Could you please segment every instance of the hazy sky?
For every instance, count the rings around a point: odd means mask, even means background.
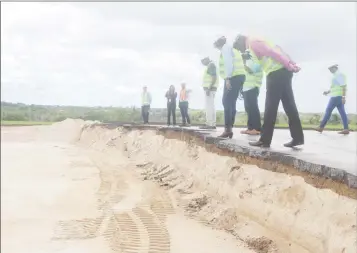
[[[129,3],[98,2],[66,3],[8,3],[1,3],[1,100],[39,104],[123,106],[140,105],[140,94],[143,85],[147,85],[153,96],[153,107],[166,107],[164,93],[172,83],[178,90],[181,81],[185,81],[193,91],[190,103],[192,108],[204,108],[204,95],[201,87],[203,70],[200,59],[207,55],[216,60],[219,54],[212,46],[215,39],[224,34],[231,42],[238,33],[250,34],[268,38],[285,49],[302,68],[301,72],[295,75],[293,86],[298,107],[301,112],[324,111],[328,98],[321,95],[323,91],[329,88],[331,75],[327,70],[327,66],[338,63],[348,79],[348,89],[347,108],[348,112],[356,112],[356,3],[314,3],[310,2],[274,3]],[[216,109],[222,109],[221,101],[223,81],[216,99]],[[261,110],[264,110],[265,86],[263,86],[259,100]],[[243,101],[236,103],[239,110],[243,109]]]

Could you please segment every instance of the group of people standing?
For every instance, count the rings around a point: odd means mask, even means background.
[[[214,47],[220,51],[219,64],[219,75],[224,81],[223,95],[222,100],[224,111],[225,131],[218,137],[227,138],[233,138],[233,133],[232,129],[234,125],[236,113],[236,102],[241,95],[244,100],[244,104],[248,117],[247,126],[246,130],[241,131],[242,134],[256,135],[260,135],[260,140],[248,143],[253,146],[269,147],[271,143],[279,104],[281,99],[285,111],[289,119],[289,124],[292,140],[283,146],[292,147],[304,144],[304,137],[298,111],[295,102],[292,87],[292,79],[293,73],[299,72],[300,68],[278,46],[259,39],[249,38],[243,35],[238,35],[232,45],[229,45],[225,37],[221,37],[214,42]],[[267,81],[267,89],[263,127],[261,124],[258,102],[259,92],[262,82],[264,71]],[[204,58],[201,62],[207,66],[212,63],[209,58]],[[212,82],[218,78],[211,75]]]
[[[181,113],[182,121],[181,126],[190,126],[191,122],[188,112],[189,105],[188,101],[191,90],[186,89],[186,85],[183,81],[181,84],[181,89],[179,95],[179,108]],[[169,90],[165,93],[165,97],[167,100],[167,125],[170,126],[171,124],[171,117],[172,119],[172,125],[175,126],[176,124],[176,119],[177,97],[177,93],[175,90],[175,85],[170,85]],[[147,86],[144,85],[142,95],[142,117],[145,124],[149,124],[149,112],[152,99],[151,93],[147,90]]]
[[[186,89],[186,85],[185,83],[181,83],[181,88],[179,96],[179,107],[182,119],[182,123],[181,126],[189,126],[191,123],[190,118],[188,112],[188,100],[191,90]],[[171,116],[172,118],[172,125],[176,125],[176,109],[177,103],[176,105],[177,93],[174,86],[175,85],[171,85],[169,89],[166,93],[165,96],[167,100],[167,125],[170,126],[171,124]]]
[[[292,87],[293,74],[300,72],[300,67],[278,46],[262,39],[238,35],[232,45],[228,44],[225,36],[221,37],[214,42],[214,47],[220,51],[219,64],[219,71],[209,57],[202,58],[201,62],[205,67],[202,86],[205,93],[206,125],[200,128],[211,129],[216,129],[216,113],[214,101],[218,85],[217,71],[224,82],[222,102],[224,109],[224,117],[225,127],[224,131],[219,137],[232,139],[236,113],[236,103],[239,97],[244,98],[244,106],[248,116],[247,129],[242,131],[241,134],[260,135],[259,141],[248,142],[251,146],[270,147],[272,139],[279,105],[281,101],[289,122],[289,127],[292,139],[290,142],[284,144],[285,147],[293,147],[304,144],[304,135]],[[333,65],[328,68],[333,75],[330,91],[324,91],[324,95],[330,94],[331,98],[324,117],[320,125],[316,130],[322,132],[334,108],[337,107],[343,121],[344,129],[340,134],[349,134],[347,115],[344,108],[346,97],[346,77],[338,69],[338,65]],[[188,114],[188,91],[182,83],[179,105],[183,121],[183,126],[191,123]],[[175,111],[177,94],[173,85],[166,94],[168,114],[168,125],[170,125],[170,117],[172,114],[174,126],[176,124]],[[266,95],[263,125],[261,125],[258,97],[263,78],[263,72],[266,77]],[[146,118],[143,113],[144,123]]]

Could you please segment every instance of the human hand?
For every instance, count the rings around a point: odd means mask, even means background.
[[[246,71],[250,74],[253,74],[253,72],[249,67],[245,66],[244,66]]]
[[[344,97],[342,97],[342,104],[345,104],[346,102],[346,98]]]
[[[302,69],[296,65],[293,65],[292,70],[294,73],[297,73]]]
[[[225,83],[227,90],[231,90],[231,84],[229,79],[227,79],[226,78]]]
[[[325,91],[324,90],[323,95],[325,95],[325,96],[329,94],[329,91]]]

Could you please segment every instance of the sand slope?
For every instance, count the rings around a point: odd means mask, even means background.
[[[32,252],[139,252],[176,253],[197,252],[208,253],[212,252],[305,253],[353,253],[357,252],[356,237],[356,200],[340,196],[329,190],[317,189],[305,183],[302,178],[262,170],[253,165],[239,164],[235,159],[210,153],[194,144],[172,139],[166,139],[152,131],[126,131],[122,129],[110,130],[97,126],[95,122],[69,119],[51,126],[22,127],[2,128],[2,162],[2,239],[1,252],[9,253]]]

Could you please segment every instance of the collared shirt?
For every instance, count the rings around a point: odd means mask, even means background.
[[[146,91],[147,92],[143,92],[142,95],[143,96],[147,97],[146,98],[146,103],[144,103],[150,105],[152,101],[152,97],[150,92]]]
[[[222,47],[221,51],[224,63],[225,72],[228,79],[229,78],[230,78],[233,72],[234,68],[234,58],[233,47],[229,45],[227,43]]]
[[[334,85],[339,86],[346,86],[346,82],[345,77],[338,69],[333,75],[333,79],[332,81]]]
[[[291,70],[291,64],[289,63],[294,63],[287,54],[278,52],[273,49],[266,44],[263,40],[255,39],[249,39],[248,37],[247,44],[247,49],[249,45],[250,47],[254,52],[258,58],[261,58],[265,56],[273,58],[275,60],[283,65],[286,69]]]

